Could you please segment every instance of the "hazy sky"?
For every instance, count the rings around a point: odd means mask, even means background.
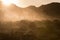
[[[60,0],[13,0],[16,2],[12,2],[15,4],[20,7],[26,7],[32,5],[36,6],[37,7],[43,4],[47,4],[53,2],[60,2]]]

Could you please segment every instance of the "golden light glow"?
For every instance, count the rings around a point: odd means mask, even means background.
[[[31,21],[34,21],[34,20],[41,20],[43,18],[39,17],[39,14],[38,14],[34,11],[32,9],[28,9],[28,10],[21,10],[19,7],[16,7],[16,4],[18,4],[18,1],[17,0],[2,0],[2,3],[5,4],[2,6],[3,16],[2,16],[2,21],[7,21],[8,22],[9,21],[15,22],[15,21],[20,21],[20,20],[31,20]],[[21,4],[22,2],[20,2],[20,7],[25,7]],[[12,3],[14,3],[13,5]],[[31,10],[30,12],[29,10]],[[32,13],[32,12],[34,12]],[[12,4],[12,5],[11,4]],[[5,6],[6,5],[6,6]],[[10,5],[10,6],[9,5]],[[8,7],[9,6],[9,7]],[[40,19],[39,18],[40,18]]]
[[[11,6],[9,5],[13,4],[19,7],[25,7],[25,6],[22,0],[1,0],[2,4],[2,5],[7,6]]]
[[[10,5],[11,5],[12,1],[13,0],[2,0],[2,4],[7,6]]]

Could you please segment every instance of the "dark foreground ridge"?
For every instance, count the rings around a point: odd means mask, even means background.
[[[23,20],[21,21],[19,21],[14,23],[8,22],[10,23],[0,23],[0,40],[60,40],[60,21],[59,20],[55,20],[51,21],[50,20],[38,21],[30,22],[32,21]],[[20,28],[12,28],[10,27],[15,27],[16,26]],[[8,28],[7,29],[7,27],[8,27]]]

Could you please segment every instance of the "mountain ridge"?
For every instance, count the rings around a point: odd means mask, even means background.
[[[10,10],[13,14],[14,13],[18,14],[18,17],[19,15],[22,20],[24,19],[31,20],[49,20],[53,19],[51,20],[56,19],[60,19],[60,3],[54,2],[46,5],[41,5],[40,7],[30,6],[25,8],[21,8],[13,4],[9,7],[8,6],[9,12]]]

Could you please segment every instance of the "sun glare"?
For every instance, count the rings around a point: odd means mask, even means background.
[[[2,0],[2,4],[7,6],[10,5],[11,5],[12,1],[13,0]]]
[[[11,4],[13,4],[19,7],[24,8],[26,7],[24,3],[23,2],[25,1],[19,0],[1,0],[3,6],[11,6]]]

